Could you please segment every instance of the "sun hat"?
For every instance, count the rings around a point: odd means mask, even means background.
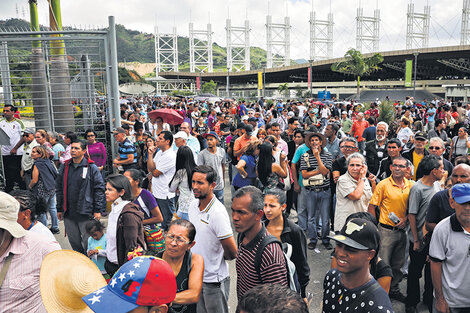
[[[98,268],[89,258],[82,254],[72,250],[58,250],[48,254],[42,261],[40,273],[40,290],[43,303],[48,313],[57,313],[66,312],[73,313],[92,312],[86,304],[82,301],[82,297],[100,288],[106,286],[106,281]]]
[[[306,143],[307,141],[310,145],[310,138],[314,136],[320,138],[320,139],[322,143],[322,147],[323,149],[326,145],[327,144],[326,137],[322,134],[318,132],[314,132],[306,134],[305,141]]]
[[[468,183],[464,183],[462,184],[457,184],[452,187],[451,194],[454,201],[460,204],[464,204],[465,203],[470,202],[470,184]]]
[[[95,313],[120,312],[128,312],[140,306],[157,306],[163,304],[168,304],[172,302],[176,295],[176,280],[172,269],[170,265],[162,259],[151,256],[141,256],[133,259],[121,266],[110,281],[108,285],[89,294],[81,298]]]
[[[23,134],[35,134],[35,130],[32,128],[25,128],[22,133]],[[57,138],[56,136],[55,138]]]
[[[0,192],[0,228],[4,229],[10,233],[14,238],[19,238],[25,236],[27,232],[17,221],[20,204],[15,198],[8,194],[4,192]]]
[[[360,250],[371,250],[373,249],[377,251],[379,246],[380,240],[380,235],[376,226],[371,221],[364,219],[358,218],[354,218],[349,221],[344,225],[339,234],[332,236],[328,237],[347,246]]]

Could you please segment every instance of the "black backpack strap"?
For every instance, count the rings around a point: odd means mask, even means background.
[[[276,242],[280,245],[282,250],[282,245],[280,241],[274,236],[269,234],[267,234],[262,240],[258,247],[255,255],[254,264],[258,276],[260,280],[261,281],[262,281],[261,272],[261,262],[263,253],[266,246],[272,243]]]

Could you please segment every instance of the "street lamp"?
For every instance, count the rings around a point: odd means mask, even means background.
[[[420,53],[417,52],[413,53],[415,59],[414,66],[414,85],[413,90],[414,88],[413,93],[413,101],[415,101],[416,93],[416,80],[417,64],[417,58],[419,54]]]

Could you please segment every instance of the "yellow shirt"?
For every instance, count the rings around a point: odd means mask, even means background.
[[[413,176],[413,180],[416,181],[416,175],[419,163],[420,163],[424,156],[424,154],[422,155],[418,155],[414,150],[412,155],[414,170]]]
[[[408,199],[410,190],[413,184],[413,182],[405,178],[403,187],[401,188],[394,182],[391,176],[378,183],[370,201],[370,204],[380,207],[379,223],[386,224],[386,225],[395,226],[395,225],[388,217],[391,212],[394,212],[399,218],[403,218],[406,216]]]

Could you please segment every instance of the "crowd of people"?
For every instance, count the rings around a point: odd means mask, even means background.
[[[430,312],[468,312],[470,308],[469,232],[470,228],[470,178],[469,137],[470,105],[437,100],[417,102],[412,97],[393,104],[393,118],[387,123],[381,116],[383,107],[378,99],[366,107],[355,102],[317,101],[231,101],[211,103],[183,98],[143,97],[121,103],[121,126],[111,130],[118,147],[117,154],[109,165],[105,144],[96,140],[96,132],[58,134],[41,129],[26,128],[11,105],[5,105],[0,126],[10,139],[10,145],[1,145],[6,188],[0,195],[0,312],[53,310],[41,299],[39,281],[41,261],[49,252],[60,249],[53,235],[59,233],[59,220],[63,220],[67,237],[72,249],[92,260],[100,274],[109,281],[108,290],[118,283],[132,305],[123,307],[137,310],[132,278],[122,285],[131,262],[137,268],[142,261],[150,267],[160,258],[166,262],[176,287],[170,301],[148,304],[156,312],[229,312],[228,302],[231,279],[227,261],[235,259],[238,312],[255,312],[253,301],[265,306],[280,304],[264,296],[273,293],[292,305],[292,312],[306,311],[311,299],[308,290],[311,270],[307,261],[322,250],[331,258],[331,267],[324,279],[323,312],[393,312],[392,300],[403,302],[407,312],[417,312],[419,302],[423,302]],[[101,312],[105,307],[98,305],[100,288],[92,297],[90,290],[75,302]],[[163,117],[148,113],[163,108],[174,109],[180,117],[178,124]],[[424,276],[424,293],[421,299],[420,279]],[[406,279],[406,291],[398,283]],[[23,264],[32,265],[25,271]]]

